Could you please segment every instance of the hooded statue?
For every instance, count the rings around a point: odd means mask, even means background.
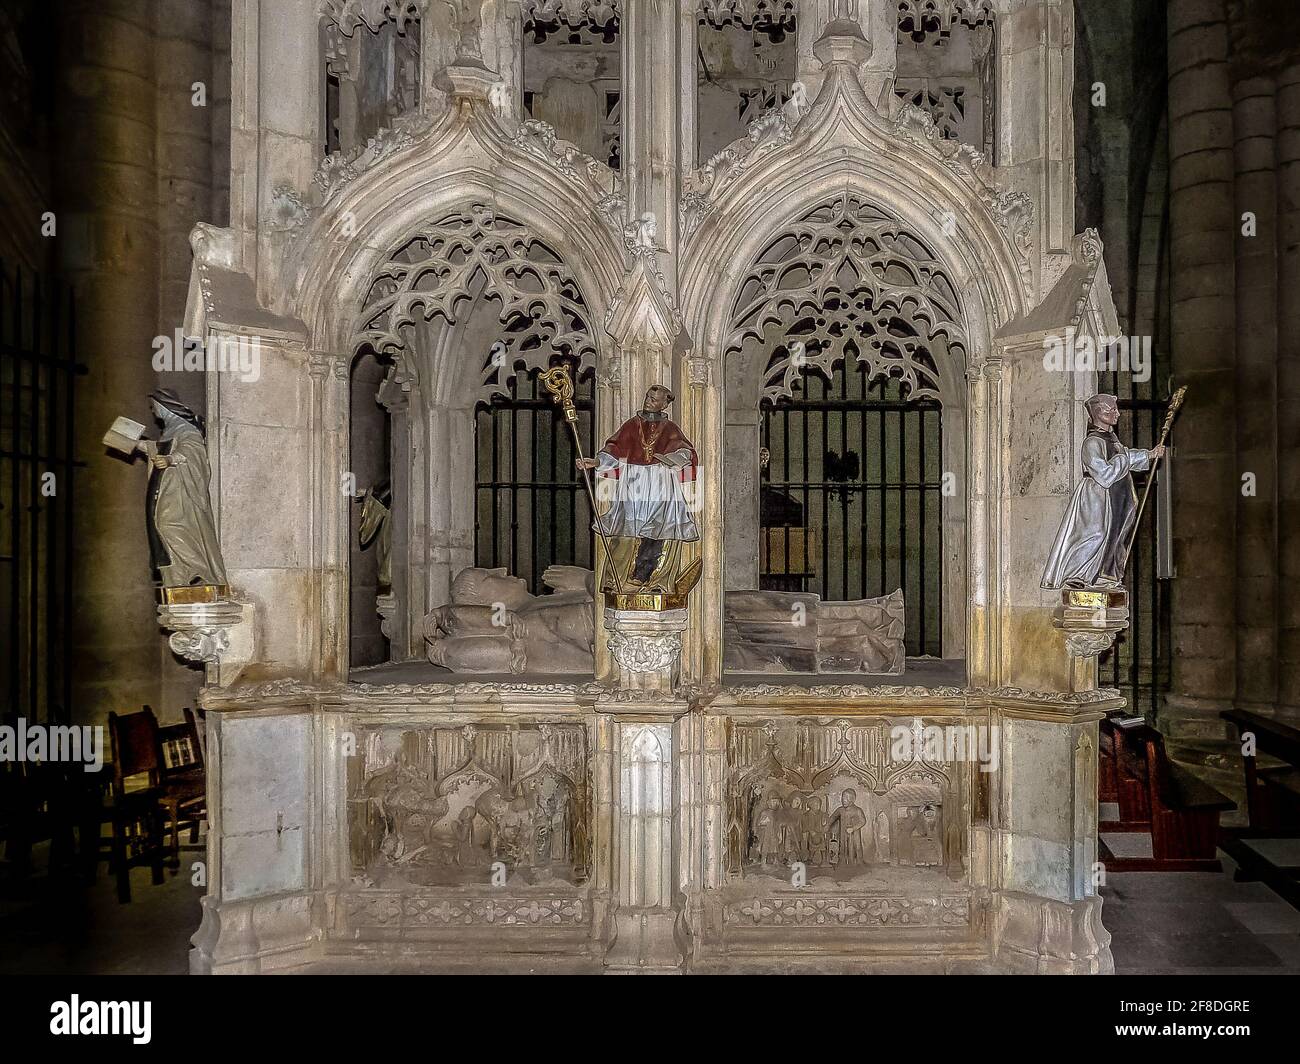
[[[152,564],[159,574],[161,586],[168,589],[193,586],[225,587],[227,579],[215,529],[210,496],[210,474],[203,419],[181,401],[171,389],[160,389],[149,396],[153,412],[163,429],[152,456],[146,513]]]
[[[1098,394],[1085,401],[1091,423],[1081,449],[1083,476],[1074,493],[1059,530],[1040,585],[1046,590],[1067,587],[1122,587],[1134,523],[1137,516],[1137,500],[1131,473],[1149,469],[1153,460],[1164,457],[1163,445],[1149,450],[1123,447],[1113,430],[1119,419],[1118,401],[1114,395]]]

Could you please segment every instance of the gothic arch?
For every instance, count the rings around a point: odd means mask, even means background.
[[[332,187],[323,206],[310,211],[301,229],[290,233],[295,248],[302,249],[301,264],[292,278],[289,310],[305,322],[313,349],[333,353],[344,353],[360,328],[361,303],[357,289],[375,277],[395,252],[432,222],[479,203],[525,228],[566,264],[590,311],[590,321],[601,321],[623,277],[625,254],[610,211],[621,194],[617,176],[533,122],[510,129],[484,100],[464,100],[433,127],[421,132],[420,122],[386,133],[392,148],[375,148],[378,159],[340,187]],[[598,366],[613,347],[600,329],[593,329]]]
[[[735,357],[751,340],[776,349],[759,374],[749,374],[764,399],[788,398],[803,365],[827,373],[838,359],[856,360],[873,376],[884,375],[898,379],[915,398],[941,398],[940,362],[956,354],[964,364],[966,343],[958,293],[931,248],[878,207],[846,192],[813,207],[770,241],[744,278],[736,300],[724,356]]]
[[[597,329],[578,282],[565,260],[526,226],[495,211],[489,204],[474,202],[428,223],[397,248],[368,285],[352,348],[367,346],[396,361],[395,371],[404,387],[423,379],[426,398],[433,401],[473,400],[506,393],[506,384],[512,372],[547,368],[551,355],[558,352],[585,369],[595,365]],[[451,353],[440,333],[477,326],[495,339],[473,366],[447,359],[464,358],[464,352]]]
[[[946,500],[944,654],[965,655],[972,676],[985,659],[988,632],[974,605],[984,598],[989,575],[987,550],[995,517],[977,494],[996,458],[1004,425],[987,425],[987,391],[981,381],[999,326],[1028,309],[1032,295],[1032,209],[1023,195],[995,187],[991,170],[975,150],[943,143],[920,110],[900,103],[885,117],[868,100],[851,62],[832,62],[817,100],[804,111],[790,106],[765,129],[706,163],[688,183],[683,201],[681,303],[686,330],[694,341],[696,365],[678,367],[683,378],[704,382],[695,416],[708,442],[700,461],[722,468],[726,413],[724,356],[734,336],[731,315],[747,278],[765,250],[811,212],[845,195],[865,204],[931,252],[933,268],[945,276],[953,313],[951,356],[934,361],[933,376],[945,413],[945,469],[957,473],[957,496]],[[699,621],[706,645],[718,647],[716,656],[706,653],[706,670],[720,674],[724,553],[722,533],[714,532],[704,540],[704,590]],[[705,478],[705,510],[723,513],[724,477]]]

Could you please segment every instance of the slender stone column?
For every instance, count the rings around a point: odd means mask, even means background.
[[[1277,476],[1276,471],[1277,243],[1277,202],[1274,143],[1276,121],[1273,80],[1263,77],[1244,80],[1234,86],[1234,121],[1236,144],[1236,212],[1238,217],[1236,270],[1238,381],[1236,428],[1238,476],[1254,476],[1253,495],[1241,488],[1237,505],[1236,597],[1237,705],[1246,709],[1272,708],[1277,696],[1276,623],[1277,598],[1276,515]],[[1249,213],[1254,219],[1254,233],[1240,220]]]
[[[1174,551],[1177,576],[1173,590],[1173,678],[1170,705],[1182,709],[1218,710],[1235,696],[1235,564],[1238,485],[1234,424],[1237,395],[1234,266],[1237,219],[1234,197],[1234,150],[1225,0],[1170,0],[1168,10],[1171,199],[1170,210],[1173,367],[1177,383],[1189,386],[1187,401],[1176,435],[1174,527]]]
[[[151,425],[146,396],[156,386],[151,343],[158,330],[158,229],[153,5],[143,0],[74,0],[60,13],[60,74],[56,108],[58,154],[54,168],[60,269],[77,290],[79,355],[91,372],[78,386],[77,453],[91,466],[77,480],[75,515],[73,652],[78,685],[77,712],[86,721],[158,701],[160,639],[155,618],[144,508],[146,472],[105,456],[100,438],[115,416],[124,415]]]
[[[1278,569],[1279,581],[1278,638],[1278,681],[1280,710],[1288,715],[1300,715],[1300,596],[1295,593],[1300,584],[1300,303],[1295,294],[1300,291],[1300,63],[1287,68],[1277,79],[1278,253],[1278,332],[1277,395],[1279,518]]]

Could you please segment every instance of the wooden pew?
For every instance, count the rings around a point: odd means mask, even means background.
[[[1260,770],[1255,754],[1243,757],[1249,823],[1252,830],[1271,831],[1300,828],[1300,730],[1275,720],[1242,710],[1230,710],[1220,713],[1221,718],[1236,726],[1239,737],[1249,733],[1254,735],[1256,753],[1265,753],[1286,763],[1278,768]]]
[[[1102,839],[1099,849],[1106,868],[1113,871],[1219,871],[1222,867],[1216,856],[1221,812],[1235,808],[1234,801],[1167,758],[1162,734],[1147,725],[1126,729],[1109,724],[1121,820],[1099,824],[1100,832],[1150,833],[1152,840],[1152,858],[1115,858]]]
[[[1216,855],[1220,813],[1236,809],[1236,803],[1209,784],[1199,779],[1188,770],[1169,761],[1164,749],[1163,737],[1155,730],[1143,740],[1146,746],[1152,816],[1151,827],[1154,859],[1166,865],[1169,870],[1222,870]]]
[[[1113,801],[1119,806],[1119,820],[1105,821],[1099,825],[1099,830],[1114,833],[1150,833],[1151,812],[1146,750],[1141,738],[1154,730],[1145,725],[1134,728],[1121,728],[1110,719],[1101,721],[1101,731],[1109,738],[1102,751],[1108,752],[1110,765],[1103,768],[1098,780],[1109,774],[1112,778],[1114,797],[1109,799],[1102,797],[1099,789],[1099,801]]]

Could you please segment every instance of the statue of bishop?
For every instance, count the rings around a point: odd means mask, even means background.
[[[694,485],[698,460],[694,447],[665,411],[675,398],[669,388],[656,384],[648,388],[641,411],[622,425],[593,459],[577,459],[578,467],[593,470],[602,486],[597,498],[613,497],[610,508],[602,515],[598,515],[593,527],[611,541],[603,591],[687,593],[700,573],[698,560],[679,575],[680,544],[700,539],[686,492]]]

